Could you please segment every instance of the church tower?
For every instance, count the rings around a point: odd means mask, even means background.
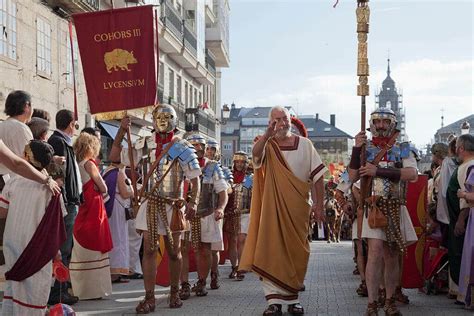
[[[405,115],[405,110],[403,106],[403,100],[402,94],[398,92],[396,87],[395,82],[391,77],[390,63],[390,59],[388,59],[387,76],[382,83],[382,87],[376,95],[375,97],[376,107],[383,107],[391,109],[395,113],[397,117],[398,122],[397,127],[400,131],[400,134],[398,140],[402,142],[409,140],[406,134]]]

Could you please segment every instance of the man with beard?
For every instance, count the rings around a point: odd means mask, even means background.
[[[161,104],[156,106],[152,113],[155,132],[155,138],[156,148],[150,158],[153,163],[151,168],[150,187],[146,180],[143,186],[150,189],[142,201],[136,220],[136,229],[143,232],[144,239],[143,244],[144,248],[142,264],[145,288],[145,299],[138,304],[135,311],[139,314],[146,314],[155,311],[155,297],[154,290],[156,277],[158,244],[160,236],[164,237],[166,250],[169,256],[170,288],[169,308],[178,308],[182,306],[182,302],[179,296],[179,284],[182,261],[180,245],[180,236],[186,229],[185,217],[192,218],[196,211],[200,189],[199,177],[201,172],[194,148],[187,141],[173,135],[177,126],[178,118],[173,107],[166,104]],[[191,182],[192,188],[189,193],[190,197],[186,203],[183,194],[185,177]]]
[[[449,272],[457,293],[457,301],[462,305],[464,298],[459,293],[458,287],[460,283],[465,281],[460,279],[460,273],[464,240],[465,240],[466,222],[469,215],[469,205],[464,197],[458,198],[458,191],[464,188],[464,184],[469,174],[474,166],[474,141],[472,135],[466,134],[458,137],[456,141],[456,154],[458,159],[461,164],[454,172],[449,182],[446,195],[449,214],[448,247],[449,263]],[[471,236],[468,237],[470,241]]]
[[[377,301],[378,297],[379,285],[384,284],[386,288],[386,298],[384,304],[385,315],[402,315],[395,304],[396,298],[396,288],[399,281],[400,272],[399,255],[405,252],[407,246],[418,240],[405,203],[407,181],[416,181],[417,175],[416,151],[407,143],[394,145],[398,132],[396,128],[397,121],[394,112],[386,108],[378,108],[370,115],[370,129],[372,136],[371,142],[367,142],[365,131],[361,131],[356,135],[349,168],[350,179],[353,183],[365,176],[373,178],[368,189],[370,198],[362,196],[365,201],[361,237],[368,239],[368,258],[366,266],[366,278],[369,301],[366,315],[377,315],[378,305]],[[367,162],[366,166],[361,166],[361,149],[363,144],[367,144]],[[376,218],[376,214],[378,221],[371,221]]]
[[[196,133],[188,136],[187,139],[194,147],[202,170],[201,183],[201,192],[195,218],[191,220],[191,241],[194,248],[197,262],[198,278],[197,284],[192,289],[196,294],[196,296],[206,296],[208,293],[206,289],[206,280],[211,269],[212,259],[212,251],[213,247],[221,246],[223,242],[222,221],[224,214],[224,209],[227,203],[227,192],[228,186],[222,168],[218,162],[204,157],[206,144],[204,137]],[[188,293],[189,289],[181,287],[181,296],[189,297]],[[183,276],[183,285],[187,278]]]
[[[246,153],[242,151],[234,152],[233,159],[233,174],[234,182],[233,191],[229,198],[229,202],[226,207],[225,214],[225,220],[224,229],[229,237],[229,244],[228,248],[229,258],[231,262],[232,268],[229,278],[239,281],[243,280],[245,276],[242,271],[238,271],[238,264],[244,247],[249,225],[250,215],[250,206],[253,175],[248,169],[248,157]]]
[[[299,302],[298,293],[303,286],[310,250],[308,238],[310,212],[314,212],[316,219],[322,220],[324,190],[323,175],[327,169],[322,163],[318,153],[309,139],[292,134],[290,130],[290,116],[287,109],[279,106],[271,109],[269,116],[269,125],[264,135],[257,140],[253,148],[254,180],[249,231],[239,267],[240,270],[252,270],[260,276],[268,305],[263,315],[282,315],[282,304],[288,304],[288,313],[295,315],[304,315],[304,310]],[[313,204],[310,204],[310,191]]]

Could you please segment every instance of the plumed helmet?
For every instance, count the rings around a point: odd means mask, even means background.
[[[193,145],[198,144],[200,144],[204,146],[206,145],[206,141],[204,137],[198,133],[192,133],[186,137],[186,140]]]
[[[395,114],[391,109],[382,107],[379,107],[372,112],[370,116],[370,130],[373,136],[378,137],[387,137],[391,136],[395,129],[397,124],[397,119]],[[375,127],[374,122],[375,119],[386,120],[390,120],[389,128],[385,131],[381,133],[378,132]]]
[[[246,152],[242,151],[238,151],[234,153],[233,158],[233,162],[239,161],[243,161],[247,163],[248,163],[248,156]]]
[[[156,124],[156,120],[159,114],[162,113],[168,113],[172,116],[171,117],[169,121],[168,128],[166,131],[168,133],[175,130],[176,129],[178,120],[177,115],[175,110],[171,105],[167,104],[158,104],[153,110],[152,114],[153,118],[153,123],[155,130],[158,130]]]

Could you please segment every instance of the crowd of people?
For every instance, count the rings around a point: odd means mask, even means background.
[[[197,133],[187,133],[183,139],[177,133],[177,115],[172,105],[160,104],[153,109],[153,135],[124,149],[122,143],[132,122],[129,117],[123,117],[104,166],[101,153],[100,129],[86,128],[80,131],[73,112],[63,109],[55,114],[56,130],[49,136],[51,115],[45,111],[33,109],[30,95],[23,91],[13,91],[7,98],[4,109],[9,118],[0,124],[0,231],[3,252],[0,257],[5,266],[5,287],[2,311],[4,315],[44,315],[48,306],[61,302],[72,305],[78,301],[102,298],[112,294],[112,283],[128,282],[129,278],[143,278],[145,295],[135,308],[138,315],[155,311],[155,287],[157,276],[157,258],[163,243],[169,260],[169,308],[180,308],[193,292],[197,297],[208,296],[208,289],[220,289],[219,263],[229,259],[231,264],[230,280],[243,281],[248,270],[257,273],[268,305],[262,315],[283,315],[282,306],[287,304],[290,315],[302,315],[305,311],[299,300],[299,292],[303,290],[310,250],[308,236],[312,223],[328,221],[324,206],[325,190],[323,176],[327,171],[311,141],[292,132],[290,115],[285,107],[275,107],[270,111],[268,129],[255,140],[251,158],[244,152],[235,152],[231,171],[220,164],[220,144]],[[368,298],[367,315],[376,315],[382,306],[386,315],[401,315],[397,302],[408,304],[410,299],[401,291],[402,262],[408,246],[418,240],[406,204],[406,183],[417,181],[417,151],[408,143],[397,143],[396,117],[390,109],[378,108],[371,114],[370,127],[372,139],[368,140],[365,131],[356,135],[350,163],[345,173],[329,189],[339,211],[353,219],[352,231],[357,268],[361,281],[356,294]],[[472,135],[461,135],[447,145],[439,143],[433,146],[433,177],[429,186],[429,211],[425,235],[447,251],[449,259],[449,295],[468,308],[473,307],[474,265],[473,261],[474,237],[474,141]],[[56,278],[51,288],[54,265],[68,267],[69,277],[65,283]],[[192,256],[196,260],[197,282],[191,285],[189,276]],[[366,153],[367,163],[361,159],[363,149]]]

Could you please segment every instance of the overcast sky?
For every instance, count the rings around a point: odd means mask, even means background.
[[[356,72],[357,44],[355,14],[356,0],[340,0],[336,8],[331,7],[337,0],[231,0],[230,37],[230,52],[231,64],[229,69],[223,69],[223,85],[222,102],[247,107],[260,106],[291,105],[300,114],[320,114],[320,118],[328,122],[331,113],[336,113],[336,126],[350,134],[355,134],[360,128],[360,97],[356,96],[357,77]],[[407,133],[411,141],[421,147],[430,142],[441,123],[441,110],[444,109],[445,125],[474,113],[473,37],[474,21],[474,0],[469,0],[371,0],[370,4],[371,12],[369,40],[370,92],[367,102],[369,112],[375,108],[374,90],[379,89],[386,74],[388,54],[391,60],[391,75],[402,94],[407,116]]]

